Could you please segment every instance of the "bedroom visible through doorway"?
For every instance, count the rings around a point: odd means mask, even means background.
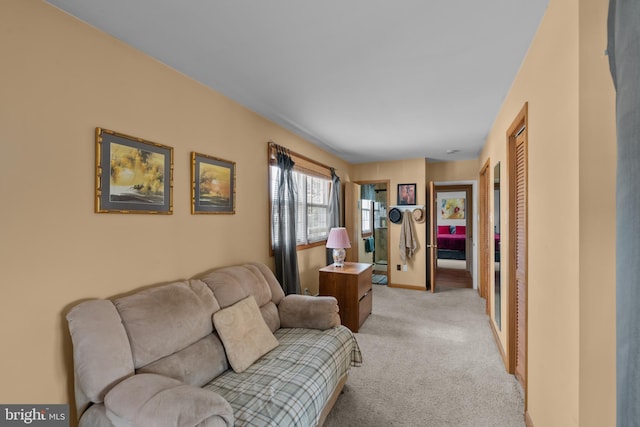
[[[450,287],[473,288],[473,281],[471,273],[472,257],[472,199],[472,185],[452,185],[450,186],[435,186],[437,208],[436,213],[437,261],[437,273],[436,282],[438,286]]]

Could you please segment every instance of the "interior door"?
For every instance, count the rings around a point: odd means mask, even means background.
[[[528,106],[526,102],[522,109],[508,130],[508,167],[509,193],[508,252],[509,256],[508,281],[508,339],[508,371],[514,374],[523,387],[525,398],[525,412],[528,404],[527,379],[528,375],[527,360],[527,328],[528,256],[527,252],[528,228],[528,121]]]
[[[515,239],[515,267],[516,315],[516,353],[515,374],[523,386],[526,384],[526,354],[527,278],[526,232],[527,228],[526,207],[527,174],[526,167],[526,148],[524,131],[516,137],[515,146],[515,231],[514,235]]]
[[[351,262],[358,262],[359,254],[359,249],[361,230],[361,219],[360,198],[361,190],[360,185],[352,182],[345,182],[345,227],[349,236],[351,248],[347,249],[345,260]]]
[[[480,273],[478,291],[482,298],[487,298],[487,308],[488,306],[488,291],[490,280],[490,274],[491,270],[490,265],[491,260],[490,253],[490,239],[489,235],[490,225],[489,195],[490,191],[489,172],[489,166],[490,162],[488,158],[480,171],[479,184],[480,195],[479,206],[480,218],[479,227],[479,237],[480,243],[479,247],[480,269]]]
[[[428,184],[427,195],[428,204],[427,205],[428,212],[427,247],[427,284],[430,288],[431,292],[434,293],[436,286],[437,264],[437,222],[436,211],[437,207],[435,187],[434,182],[430,181]]]

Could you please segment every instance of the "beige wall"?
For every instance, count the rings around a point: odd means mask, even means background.
[[[397,204],[397,184],[417,183],[416,205],[425,205],[426,190],[425,177],[425,162],[423,158],[371,163],[352,165],[353,181],[389,180],[388,196],[392,207]],[[414,224],[419,246],[414,258],[408,261],[408,268],[406,272],[396,270],[396,265],[401,263],[399,253],[399,243],[401,228],[401,224],[395,224],[388,222],[388,231],[390,251],[389,256],[389,282],[391,286],[396,285],[424,290],[426,286],[426,222]]]
[[[70,306],[84,299],[112,296],[137,287],[189,277],[211,268],[249,261],[260,261],[273,265],[269,256],[268,229],[267,140],[273,140],[297,152],[337,168],[343,181],[349,180],[349,165],[215,92],[162,65],[147,56],[37,0],[5,0],[0,3],[0,51],[4,53],[0,82],[0,139],[3,151],[0,160],[0,198],[3,207],[0,225],[0,261],[2,268],[0,371],[0,403],[64,403],[72,401],[70,344],[64,316]],[[174,147],[174,215],[168,215],[94,214],[94,129],[96,125]],[[237,213],[233,215],[190,215],[190,154],[191,150],[237,162]],[[302,251],[299,257],[303,287],[317,289],[317,269],[324,265],[324,247]]]
[[[551,0],[543,21],[490,133],[480,159],[481,164],[490,157],[492,167],[498,161],[506,163],[506,130],[526,101],[529,107],[528,236],[528,413],[535,426],[615,426],[615,311],[614,270],[615,192],[615,137],[613,115],[613,91],[603,52],[606,46],[606,0]],[[501,205],[502,230],[507,230],[507,202]],[[504,327],[500,336],[504,346],[506,336]],[[505,238],[503,246],[508,251],[508,242]],[[503,311],[503,326],[508,314]],[[507,258],[502,267],[508,269]]]
[[[426,161],[426,181],[442,182],[453,181],[477,181],[478,179],[480,169],[482,165],[479,164],[478,159],[471,160],[438,162]]]
[[[603,53],[606,43],[606,23],[608,0],[581,0],[579,16],[580,112],[579,121],[580,145],[580,191],[580,359],[580,425],[587,427],[614,426],[616,417],[615,351],[616,341],[615,321],[616,315],[615,268],[616,224],[615,199],[616,147],[615,110],[615,93],[608,66],[608,58]]]

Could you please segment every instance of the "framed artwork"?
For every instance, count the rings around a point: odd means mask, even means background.
[[[235,214],[235,176],[236,166],[234,162],[194,152],[192,152],[191,159],[191,210],[192,214]]]
[[[442,199],[441,204],[441,219],[465,219],[465,198],[451,198],[449,199]]]
[[[397,193],[397,205],[416,205],[416,184],[398,184]]]
[[[98,127],[96,131],[96,176],[95,209],[96,213],[132,213],[173,214],[173,148],[163,145]]]

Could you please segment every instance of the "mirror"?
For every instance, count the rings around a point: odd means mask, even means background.
[[[494,266],[495,270],[494,277],[494,304],[495,310],[494,315],[494,319],[499,331],[501,328],[501,279],[500,258],[501,254],[500,221],[500,163],[498,162],[494,168],[494,250]]]

